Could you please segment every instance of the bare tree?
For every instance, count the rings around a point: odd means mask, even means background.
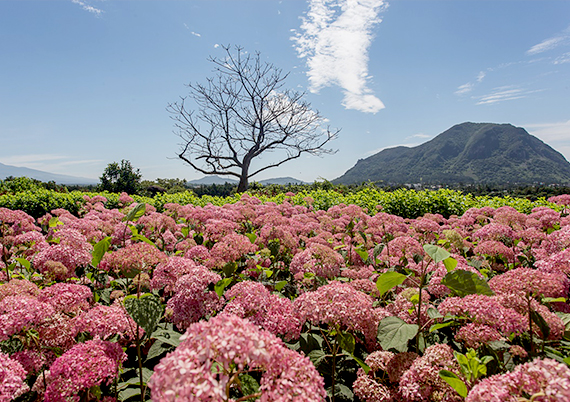
[[[215,77],[207,79],[207,84],[188,84],[190,94],[177,102],[167,106],[175,122],[176,132],[183,139],[178,157],[203,174],[239,177],[238,192],[247,190],[249,178],[261,172],[297,158],[304,154],[320,155],[334,153],[331,149],[324,148],[327,143],[336,137],[339,131],[324,127],[325,119],[303,99],[305,93],[297,92],[282,88],[288,75],[272,64],[261,61],[259,52],[252,55],[244,52],[241,47],[236,47],[234,53],[229,46],[224,48],[226,55],[223,59],[213,58],[208,59],[215,65]],[[251,168],[252,160],[264,153],[279,152],[277,160],[256,169]],[[193,100],[195,110],[186,109],[188,99]]]

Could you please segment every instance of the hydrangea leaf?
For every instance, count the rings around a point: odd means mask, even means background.
[[[377,338],[384,350],[394,349],[400,352],[406,352],[408,341],[412,339],[417,335],[419,328],[417,324],[409,324],[397,317],[391,316],[383,319],[378,326]]]
[[[381,296],[383,295],[391,289],[400,284],[404,282],[407,278],[407,276],[397,272],[390,271],[386,272],[379,276],[376,282],[376,286]]]
[[[441,283],[448,287],[452,291],[456,294],[461,297],[471,294],[479,294],[491,296],[495,294],[486,281],[473,272],[462,270],[455,270],[457,271],[450,272],[442,279]]]
[[[467,396],[468,391],[466,386],[464,382],[454,373],[447,370],[439,370],[439,376],[455,390],[458,394],[464,398]]]

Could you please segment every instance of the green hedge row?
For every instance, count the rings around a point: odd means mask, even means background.
[[[356,192],[343,193],[332,190],[324,190],[320,189],[303,191],[291,196],[283,193],[272,196],[253,193],[248,194],[258,198],[264,203],[269,202],[282,203],[286,200],[296,205],[311,205],[316,209],[325,210],[335,205],[344,204],[355,204],[367,209],[370,214],[376,213],[380,204],[382,211],[407,218],[415,218],[428,213],[439,213],[446,217],[453,215],[462,215],[468,208],[488,206],[496,208],[506,205],[511,206],[523,213],[529,213],[536,206],[547,206],[558,209],[556,205],[548,202],[543,198],[533,201],[524,198],[475,196],[448,189],[414,191],[416,190],[400,189],[389,192],[370,187]],[[77,215],[81,207],[85,203],[84,196],[102,195],[108,199],[106,207],[110,209],[119,207],[119,194],[109,193],[87,193],[76,191],[64,193],[42,188],[0,195],[0,207],[23,211],[37,218],[57,208],[63,208]],[[241,195],[237,194],[229,197],[197,196],[190,191],[172,194],[158,194],[153,198],[134,195],[133,200],[153,205],[161,213],[166,203],[189,204],[203,206],[210,203],[219,206],[240,201]]]

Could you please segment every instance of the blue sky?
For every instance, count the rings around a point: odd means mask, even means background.
[[[339,152],[322,157],[306,156],[263,173],[256,179],[290,176],[310,182],[322,178],[334,180],[358,161],[387,147],[419,145],[454,125],[465,121],[507,123],[523,127],[570,159],[570,1],[528,0],[442,0],[281,0],[1,0],[0,11],[0,163],[98,179],[108,163],[126,158],[148,178],[199,178],[203,176],[176,158],[179,142],[166,106],[187,94],[186,83],[202,83],[214,74],[208,56],[223,57],[222,45],[239,45],[249,52],[260,51],[263,59],[290,73],[286,87],[307,92],[306,98],[333,126],[341,129],[339,138],[330,145]],[[256,163],[271,163],[271,154]]]

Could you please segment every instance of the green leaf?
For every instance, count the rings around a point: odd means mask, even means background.
[[[120,391],[118,395],[119,396],[119,400],[124,401],[131,398],[135,396],[140,396],[141,392],[140,388],[127,388],[125,389]]]
[[[362,261],[366,262],[368,260],[369,256],[368,252],[365,250],[358,248],[356,249],[355,250],[358,255],[359,255],[362,260]]]
[[[145,361],[148,361],[152,359],[163,355],[173,350],[175,348],[174,347],[165,343],[159,341],[155,341],[151,346],[146,354],[146,358]]]
[[[320,349],[314,349],[307,355],[315,367],[318,367],[323,361],[326,357],[326,355],[324,351]]]
[[[461,397],[465,398],[468,392],[467,387],[463,381],[454,373],[447,370],[439,370],[439,376],[455,390]]]
[[[264,272],[267,278],[269,278],[273,275],[273,271],[268,269],[265,269]]]
[[[279,292],[286,286],[288,282],[285,280],[281,281],[280,281],[275,284],[275,290]]]
[[[136,323],[145,330],[146,335],[150,336],[154,332],[163,312],[163,308],[157,296],[147,293],[138,297],[135,295],[126,296],[123,302],[126,310]]]
[[[450,321],[448,322],[440,323],[432,325],[429,329],[429,331],[430,333],[439,329],[451,326],[455,324],[455,322],[454,321]]]
[[[31,266],[30,262],[27,259],[23,258],[16,258],[16,260],[20,265],[24,267],[28,270],[30,270]]]
[[[111,242],[111,237],[105,237],[105,238],[101,240],[97,243],[95,245],[92,252],[92,261],[91,263],[93,267],[97,267],[99,263],[102,259],[105,254],[108,250],[110,246]]]
[[[407,349],[407,343],[417,335],[419,328],[417,324],[409,324],[397,317],[392,316],[382,319],[378,327],[377,338],[384,350],[394,349],[400,352],[405,352]]]
[[[144,215],[146,208],[146,204],[144,203],[137,203],[122,220],[124,222],[135,222],[139,218]]]
[[[183,226],[185,227],[181,227],[180,230],[181,234],[186,238],[188,237],[190,230],[191,229],[187,226]]]
[[[532,312],[531,310],[531,315],[532,321],[536,323],[542,333],[543,339],[547,339],[550,333],[550,328],[548,324],[541,314],[533,310]]]
[[[567,300],[567,299],[563,297],[554,298],[548,297],[544,297],[546,298],[542,298],[542,302],[544,303],[561,302],[566,302]]]
[[[563,359],[563,360],[566,365],[570,366],[570,356]]]
[[[233,261],[225,264],[222,269],[222,270],[227,278],[233,275],[236,271],[238,267],[237,263],[234,261]]]
[[[448,287],[452,291],[456,294],[461,297],[471,294],[479,294],[492,296],[495,294],[484,279],[480,278],[476,273],[463,270],[455,270],[457,271],[450,272],[442,279],[441,283]]]
[[[247,236],[251,243],[255,243],[256,239],[257,239],[257,235],[254,233],[246,233],[245,235]]]
[[[351,356],[355,361],[359,364],[366,374],[370,371],[370,367],[362,360],[357,357],[352,353]]]
[[[355,340],[354,336],[350,333],[344,331],[337,334],[337,340],[341,348],[350,353],[350,354],[354,353],[355,347]]]
[[[216,293],[221,298],[227,286],[231,284],[232,280],[232,278],[224,278],[219,281],[215,284],[214,289]]]
[[[429,244],[427,244],[423,246],[424,251],[433,259],[435,263],[437,263],[443,261],[449,257],[450,257],[450,253],[446,250],[442,248],[435,245]]]
[[[447,272],[450,272],[454,270],[458,264],[458,261],[452,257],[449,257],[445,259],[444,258],[443,262]]]
[[[379,276],[376,282],[376,286],[381,296],[382,296],[387,292],[393,288],[403,283],[407,278],[407,276],[397,272],[390,271],[384,273]]]
[[[53,217],[50,219],[48,224],[49,228],[53,228],[59,225],[64,225],[64,223],[60,221],[58,217],[56,216],[57,217]]]
[[[180,344],[180,340],[181,334],[175,331],[171,330],[164,329],[160,329],[152,333],[151,337],[159,341],[170,345],[176,347]]]
[[[135,234],[130,238],[133,240],[143,241],[144,242],[150,245],[158,248],[155,243],[143,235],[139,234]]]
[[[437,309],[433,307],[429,307],[427,311],[427,314],[431,319],[444,318],[444,317]]]
[[[256,379],[249,374],[243,373],[238,376],[238,385],[240,386],[243,396],[253,395],[259,391],[260,386]]]

